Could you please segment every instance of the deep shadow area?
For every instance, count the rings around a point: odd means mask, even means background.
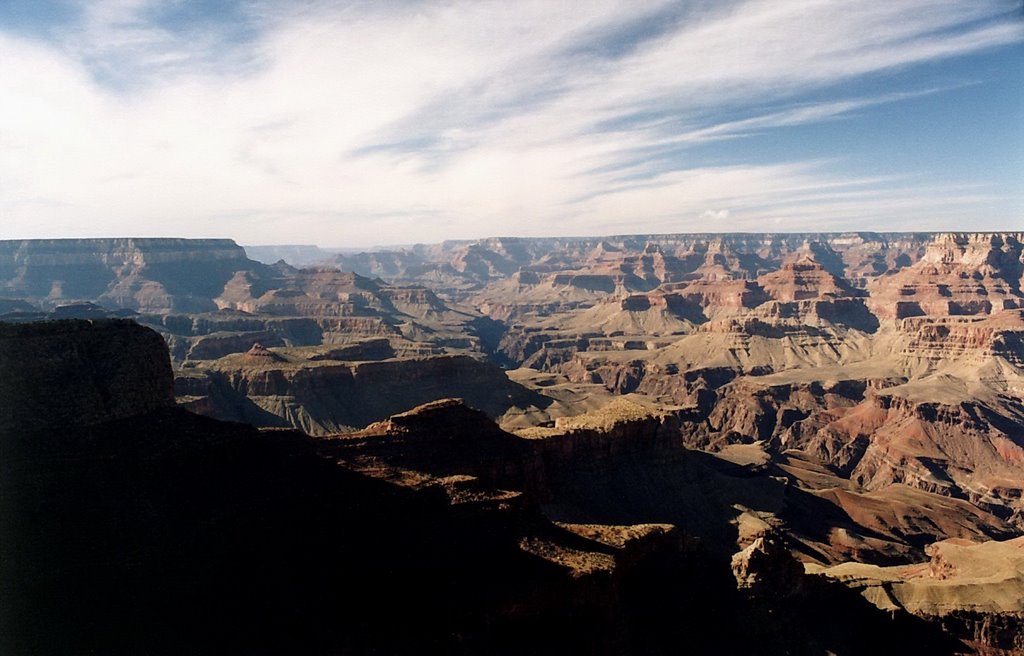
[[[562,567],[518,548],[524,538],[563,542],[569,548],[600,552],[604,548],[559,530],[527,504],[517,510],[451,502],[438,487],[410,488],[350,471],[321,456],[311,440],[293,431],[257,432],[249,427],[202,418],[174,408],[69,431],[4,435],[0,447],[0,590],[0,652],[7,654],[356,654],[375,653],[528,654],[824,653],[877,653],[878,644],[912,645],[947,654],[953,645],[930,625],[909,632],[855,595],[834,615],[818,602],[833,602],[835,590],[800,601],[750,600],[737,593],[726,563],[695,543],[683,549],[664,544],[617,565],[614,574],[579,579]]]
[[[603,646],[616,639],[613,625],[605,632],[603,618],[616,615],[614,600],[582,597],[560,569],[517,549],[522,533],[548,530],[541,516],[525,512],[510,516],[450,505],[439,489],[412,490],[350,472],[317,455],[306,438],[290,431],[259,434],[244,425],[220,423],[174,409],[66,433],[3,436],[0,584],[5,595],[0,622],[0,652],[7,654],[139,654],[498,653],[545,652],[608,653]]]

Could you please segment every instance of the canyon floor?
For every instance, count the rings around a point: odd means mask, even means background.
[[[525,653],[921,653],[1021,653],[1024,645],[1024,233],[852,233],[824,234],[645,235],[570,239],[488,239],[342,256],[307,248],[243,248],[228,240],[145,239],[0,241],[0,435],[3,439],[3,582],[14,593],[0,629],[10,653],[277,653],[286,635],[304,634],[303,653]],[[390,633],[377,610],[384,609],[408,629]],[[125,617],[132,630],[113,631],[115,617]]]

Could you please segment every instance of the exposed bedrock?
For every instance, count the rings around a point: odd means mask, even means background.
[[[175,382],[179,397],[207,397],[206,401],[189,400],[200,411],[209,412],[212,403],[214,417],[245,422],[260,426],[295,426],[311,434],[320,435],[361,427],[426,402],[448,397],[460,397],[493,417],[499,416],[516,404],[544,404],[544,399],[508,379],[500,368],[488,362],[461,355],[359,362],[344,362],[334,359],[329,352],[304,361],[268,360],[249,354],[236,355],[210,363],[202,370],[181,372]],[[361,354],[354,346],[333,354],[342,360]]]
[[[752,600],[738,594],[726,564],[666,524],[551,523],[519,491],[496,489],[473,477],[473,470],[528,484],[528,472],[508,471],[509,464],[530,462],[533,442],[502,432],[480,413],[453,402],[434,403],[342,439],[314,441],[292,431],[263,432],[196,416],[169,406],[170,397],[123,378],[128,369],[169,383],[168,356],[155,333],[126,322],[5,326],[2,363],[24,369],[20,382],[86,399],[63,398],[63,406],[77,409],[94,402],[94,389],[108,389],[113,398],[104,417],[96,414],[28,436],[0,431],[4,456],[0,490],[0,580],[8,593],[0,610],[0,651],[15,654],[109,653],[120,654],[423,653],[424,649],[447,653],[673,653],[684,640],[693,653],[818,652],[868,649],[877,642],[937,649],[949,642],[935,630],[911,630],[864,603],[841,608],[862,633],[852,637],[814,614],[824,597]],[[603,422],[600,416],[540,439],[564,469],[584,461],[562,447],[567,439],[587,452],[610,440],[626,445],[659,429],[625,407]],[[55,363],[56,344],[78,354],[60,363],[60,380],[38,378]],[[639,439],[632,453],[660,451],[657,440]],[[738,612],[744,617],[745,632],[724,630]],[[250,357],[274,362],[274,351],[254,347]]]
[[[173,309],[192,312],[216,309],[212,299],[220,293],[237,270],[264,266],[247,259],[244,250],[231,240],[155,239],[125,238],[119,239],[0,240],[0,289],[6,294],[21,295],[51,304],[79,300],[93,300],[109,306],[129,308],[142,311],[167,311]]]
[[[831,467],[836,473],[867,490],[882,490],[898,484],[965,500],[1021,527],[1021,498],[1024,493],[1024,434],[1021,430],[1024,408],[1020,402],[1006,397],[997,408],[980,401],[964,401],[957,404],[911,400],[885,390],[904,382],[898,379],[841,381],[830,384],[819,383],[764,385],[747,378],[716,389],[716,401],[703,422],[684,428],[686,444],[716,451],[730,444],[764,441],[777,451],[796,449]]]
[[[846,563],[826,569],[812,568],[816,572],[843,582],[882,609],[893,611],[906,610],[940,625],[949,633],[961,638],[979,654],[1017,654],[1024,651],[1024,578],[1021,573],[1024,565],[1024,537],[1000,542],[975,542],[953,539],[937,542],[928,546],[928,561],[909,565],[881,567],[856,563]]]
[[[875,279],[869,286],[871,307],[880,317],[901,318],[909,316],[981,315],[1024,306],[1021,285],[1024,257],[1022,250],[1023,233],[945,233],[936,235],[919,261],[910,267]]]
[[[28,437],[0,431],[4,452],[0,482],[0,580],[11,593],[0,608],[0,649],[6,653],[397,653],[622,653],[675,654],[683,643],[692,653],[878,653],[889,649],[951,653],[958,642],[906,613],[881,610],[833,580],[801,576],[789,552],[797,547],[826,550],[837,532],[867,544],[884,542],[882,533],[863,534],[827,501],[794,484],[764,460],[745,464],[682,448],[679,425],[701,421],[696,408],[655,409],[622,399],[587,415],[556,420],[555,426],[508,433],[459,401],[434,402],[336,438],[312,440],[293,431],[259,431],[166,408],[169,396],[107,384],[114,394],[137,395],[107,421],[73,422]],[[100,352],[128,369],[148,371],[135,357],[159,360],[169,382],[168,358],[155,333],[126,322],[89,323],[116,349]],[[250,382],[270,388],[294,355],[255,345],[244,357],[247,369],[268,372]],[[65,379],[107,378],[111,371],[78,356],[63,369]],[[62,324],[19,327],[18,339],[43,340]],[[393,378],[384,361],[352,374]],[[752,512],[771,529],[756,535],[746,529]],[[123,330],[156,348],[142,348],[118,335]],[[992,615],[983,626],[1002,627],[1006,617]],[[18,360],[30,372],[48,366]],[[45,348],[15,352],[51,356]]]
[[[166,346],[158,333],[128,320],[107,319],[94,321],[73,320],[22,324],[0,324],[0,434],[48,429],[59,430],[68,426],[89,425],[174,406],[173,376]]]

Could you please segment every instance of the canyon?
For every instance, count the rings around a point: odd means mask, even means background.
[[[875,653],[931,647],[936,653],[1016,653],[1024,644],[1019,548],[1024,515],[1024,233],[693,234],[459,241],[369,253],[241,247],[229,240],[140,239],[0,241],[0,434],[4,441],[5,496],[19,553],[40,549],[29,570],[10,566],[3,578],[34,586],[25,576],[65,562],[90,563],[41,583],[88,592],[102,576],[129,576],[136,588],[186,566],[162,546],[164,513],[182,533],[170,541],[202,562],[158,608],[193,601],[202,567],[218,571],[216,586],[231,598],[255,587],[247,574],[275,550],[288,555],[270,576],[299,576],[289,592],[308,616],[243,603],[221,619],[236,626],[285,612],[268,631],[311,630],[312,652],[411,651],[417,639],[462,653],[515,653],[548,630],[589,653],[669,653],[685,633],[698,653],[744,652],[759,644],[763,653]],[[80,625],[81,646],[130,653],[157,631],[157,621],[108,588],[106,603],[137,620],[138,632],[111,642],[96,616]],[[67,620],[75,611],[38,592],[5,615],[6,635],[43,645],[44,627],[25,629],[34,615]],[[415,615],[417,593],[427,606],[408,638],[384,635],[368,608],[392,603],[402,617]],[[229,544],[264,543],[236,563],[196,534],[202,524]],[[107,555],[88,551],[111,540],[118,521],[128,522],[133,543]],[[749,636],[721,633],[736,612],[751,617]],[[180,492],[150,486],[149,477],[187,482]],[[245,640],[220,645],[228,652],[258,653]],[[197,611],[187,617],[193,638],[206,630]],[[402,543],[425,558],[420,568],[401,555]],[[346,613],[345,629],[326,627],[331,612]],[[126,507],[113,500],[132,489],[144,493]],[[130,569],[131,553],[144,554],[141,572]],[[40,524],[31,519],[45,507],[58,510]],[[321,535],[312,527],[325,521],[339,524]],[[89,502],[73,498],[98,483]],[[83,531],[69,543],[65,525]]]

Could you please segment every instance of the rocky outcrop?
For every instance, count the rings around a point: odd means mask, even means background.
[[[114,319],[93,321],[63,321],[17,324],[0,324],[0,429],[0,435],[48,430],[61,430],[70,426],[83,426],[146,413],[174,406],[172,371],[166,346],[158,334],[131,321]]]
[[[752,281],[726,279],[722,280],[714,279],[706,280],[702,279],[687,284],[679,290],[680,295],[684,298],[699,305],[706,310],[720,308],[736,309],[753,308],[768,300],[769,296],[760,285]]]
[[[544,485],[535,459],[524,442],[499,428],[483,412],[470,408],[460,399],[442,399],[422,405],[371,424],[361,431],[334,438],[338,455],[358,466],[374,468],[384,459],[392,466],[424,472],[437,476],[472,475],[487,485],[500,488],[524,490],[536,493]]]
[[[765,597],[799,594],[804,586],[804,568],[794,557],[785,543],[785,537],[761,520],[741,517],[740,524],[749,524],[755,521],[762,525],[758,529],[744,532],[741,526],[741,540],[747,544],[731,557],[731,568],[739,590],[754,597]]]
[[[185,360],[214,360],[233,353],[246,352],[257,344],[273,347],[285,345],[284,341],[275,333],[268,331],[217,334],[216,333],[200,337],[193,341],[185,356]]]
[[[978,649],[978,653],[1021,653],[1024,645],[1024,537],[1002,542],[973,542],[962,540],[947,540],[928,545],[929,562],[903,566],[881,567],[852,563],[846,563],[825,569],[813,568],[814,572],[843,582],[884,610],[902,609],[942,625],[945,629]]]
[[[556,418],[554,427],[541,427],[518,430],[516,434],[530,442],[542,461],[549,477],[558,476],[582,466],[592,470],[613,469],[617,460],[637,454],[672,456],[682,454],[678,437],[680,424],[689,416],[685,410],[679,409],[671,411],[656,410],[625,399],[617,399],[599,410],[571,417]]]

